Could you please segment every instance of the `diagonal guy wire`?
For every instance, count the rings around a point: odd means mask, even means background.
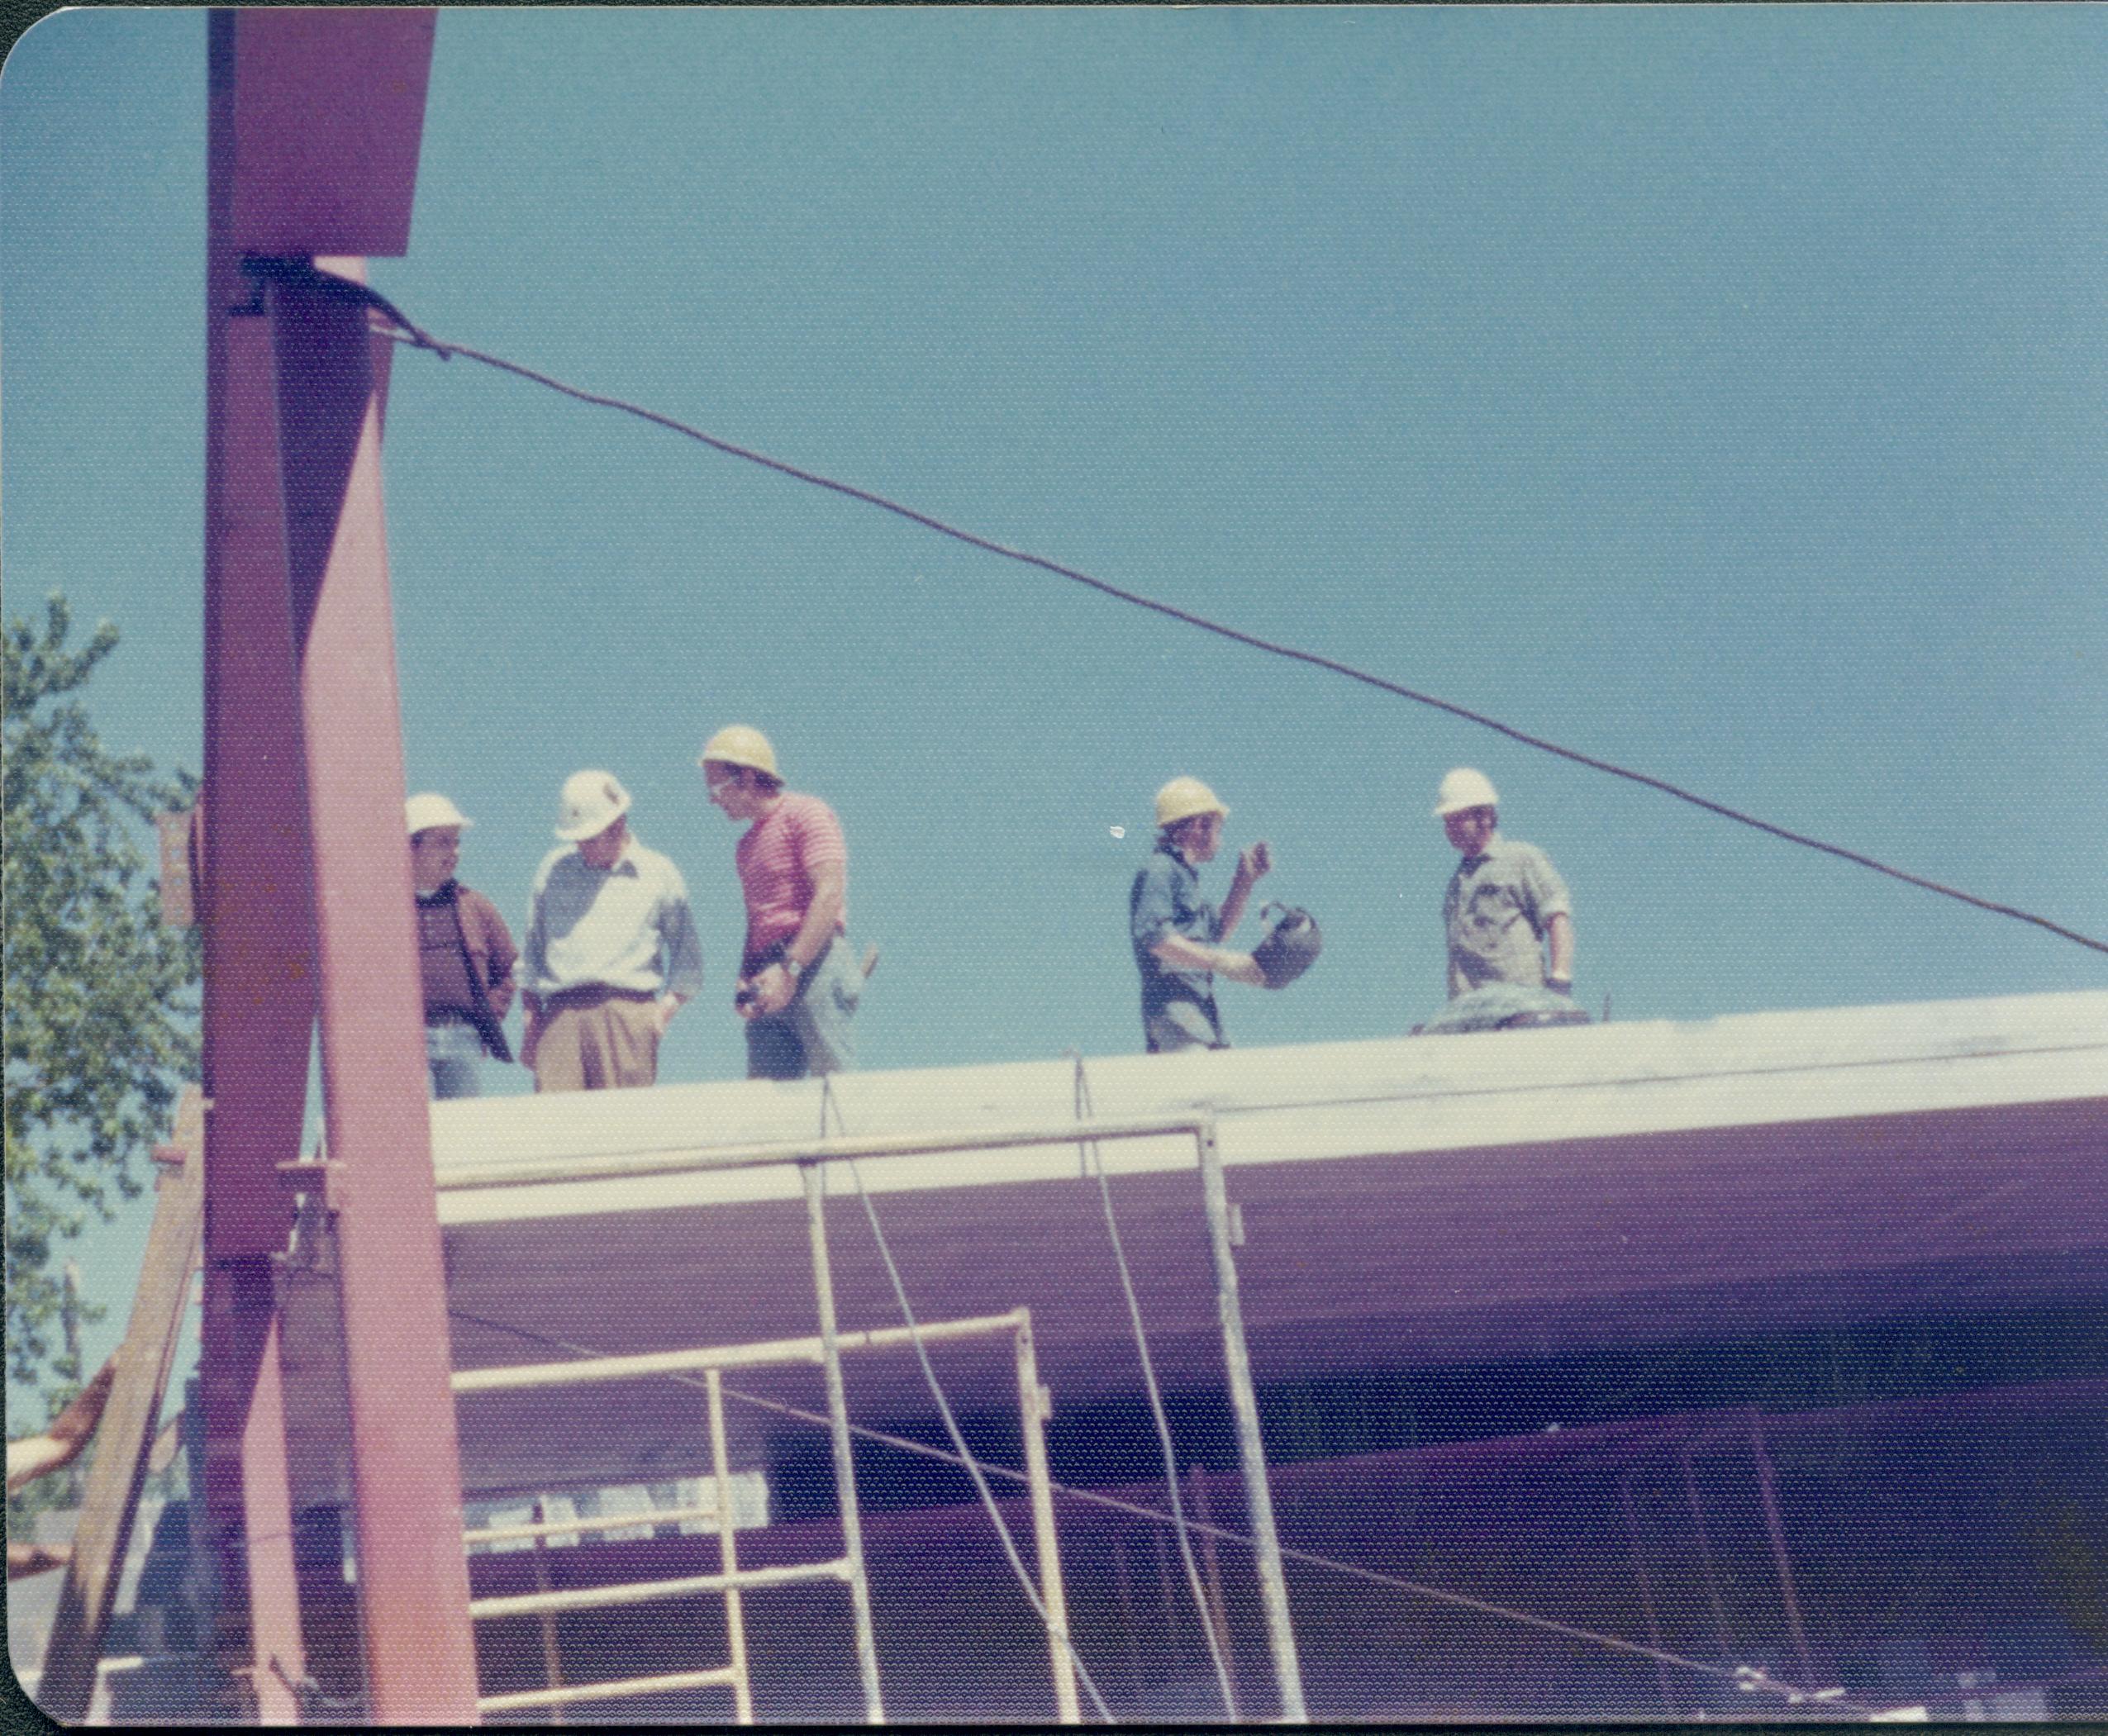
[[[1485,714],[1411,688],[1338,660],[1256,635],[1105,581],[1075,568],[970,532],[881,495],[750,449],[626,400],[591,392],[492,354],[431,337],[395,313],[403,330],[388,335],[442,356],[459,355],[549,388],[583,402],[618,410],[681,434],[721,453],[873,507],[977,549],[1055,574],[1125,602],[1276,656],[1306,663],[1491,730],[1526,746],[1650,788],[1730,820],[1984,911],[2025,922],[2096,952],[2108,954],[2107,943],[2020,908],[1988,900],[1890,865],[1863,854],[1784,828],[1652,776],[1556,744]]]

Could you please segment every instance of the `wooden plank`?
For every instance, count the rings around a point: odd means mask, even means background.
[[[174,927],[191,927],[196,924],[198,840],[201,827],[201,809],[195,806],[188,810],[157,812],[154,816],[159,842],[159,890],[163,925]]]
[[[89,1714],[102,1648],[131,1534],[199,1255],[202,1201],[204,1099],[194,1087],[180,1101],[173,1144],[155,1154],[163,1167],[142,1272],[101,1424],[69,1564],[45,1655],[36,1699],[59,1724],[81,1724]]]

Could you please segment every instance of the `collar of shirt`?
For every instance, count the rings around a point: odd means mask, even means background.
[[[450,879],[431,892],[415,892],[416,901],[421,906],[433,906],[455,901],[458,896],[459,886],[457,879]]]
[[[615,861],[607,869],[593,870],[611,875],[626,870],[632,877],[640,875],[641,869],[634,855],[639,846],[639,841],[633,831],[626,835],[621,849]],[[591,869],[592,864],[586,863],[581,853],[579,858],[583,865]]]
[[[1492,858],[1506,842],[1497,832],[1489,838],[1484,848],[1477,852],[1460,858],[1459,872],[1471,873]]]

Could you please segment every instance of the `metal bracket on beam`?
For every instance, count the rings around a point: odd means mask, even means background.
[[[341,1209],[347,1196],[348,1179],[344,1164],[331,1159],[307,1158],[278,1163],[275,1168],[282,1183],[295,1194],[304,1193],[321,1196],[326,1210],[334,1212]]]

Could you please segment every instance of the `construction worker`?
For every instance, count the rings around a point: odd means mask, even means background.
[[[642,845],[627,826],[630,794],[606,771],[584,769],[563,785],[555,835],[565,843],[543,860],[534,880],[522,963],[526,1025],[521,1058],[535,1070],[538,1092],[630,1087],[654,1083],[659,1043],[678,1011],[702,986],[702,959],[683,878],[669,858]]]
[[[423,793],[408,798],[406,811],[419,933],[427,1058],[434,1099],[454,1099],[479,1095],[478,1064],[485,1053],[507,1063],[513,1058],[502,1026],[514,996],[516,952],[511,934],[490,899],[456,880],[462,832],[473,824],[443,794]]]
[[[1269,845],[1263,839],[1241,852],[1230,887],[1219,913],[1200,898],[1198,868],[1217,855],[1227,808],[1206,784],[1188,776],[1167,782],[1155,797],[1156,844],[1130,889],[1130,938],[1140,977],[1142,1018],[1148,1052],[1162,1053],[1197,1047],[1227,1048],[1213,993],[1212,976],[1263,986],[1264,977],[1249,954],[1227,950],[1219,944],[1237,927],[1252,887],[1271,868]]]
[[[1458,768],[1442,778],[1434,812],[1460,857],[1444,896],[1448,993],[1452,1000],[1471,990],[1497,982],[1542,988],[1571,997],[1575,939],[1568,888],[1542,849],[1497,835],[1497,793],[1484,774],[1471,768]]]
[[[786,790],[769,740],[756,729],[735,724],[711,735],[698,759],[711,801],[732,820],[749,826],[735,846],[735,859],[746,907],[747,929],[734,1007],[745,1022],[749,1078],[792,1079],[848,1070],[854,1062],[850,1021],[860,998],[863,973],[852,961],[846,935],[847,849],[840,820],[827,803],[813,796]]]

